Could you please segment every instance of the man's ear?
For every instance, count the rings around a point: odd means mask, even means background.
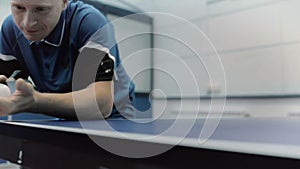
[[[63,0],[63,10],[65,10],[67,8],[68,0]]]

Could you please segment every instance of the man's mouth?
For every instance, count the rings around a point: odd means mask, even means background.
[[[37,30],[25,30],[25,33],[29,34],[33,34],[39,31]]]

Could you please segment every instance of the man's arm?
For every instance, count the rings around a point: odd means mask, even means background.
[[[77,119],[77,115],[80,120],[85,119],[85,120],[92,119],[102,119],[108,117],[111,113],[113,105],[113,93],[114,59],[107,53],[94,48],[85,47],[82,50],[77,60],[78,64],[77,68],[75,72],[77,78],[75,82],[76,91],[67,93],[41,93],[35,90],[32,85],[21,79],[17,80],[15,85],[16,91],[10,98],[0,98],[0,115],[4,116],[21,112],[30,112],[48,115],[60,118],[71,119]],[[0,75],[0,81],[4,82],[6,80],[5,76]],[[94,83],[92,76],[96,73],[92,73],[97,69],[95,81]]]
[[[7,115],[22,112],[30,112],[68,119],[77,119],[77,112],[80,120],[101,119],[105,118],[109,116],[112,110],[113,104],[113,81],[101,81],[93,83],[86,88],[76,91],[68,93],[59,94],[41,93],[34,90],[31,84],[27,83],[21,79],[16,80],[16,91],[11,98],[0,98],[0,115]],[[98,105],[100,112],[95,111],[94,106],[94,102],[95,98]],[[77,98],[75,103],[73,99],[74,95]]]

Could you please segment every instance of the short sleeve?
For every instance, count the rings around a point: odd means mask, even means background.
[[[114,29],[112,25],[103,14],[93,7],[86,4],[86,9],[81,10],[77,17],[81,18],[79,23],[78,21],[79,27],[78,32],[77,41],[79,41],[80,51],[78,52],[82,53],[78,55],[81,57],[83,56],[87,59],[84,61],[93,60],[97,60],[101,58],[101,62],[98,63],[98,67],[96,76],[95,81],[111,81],[115,75],[114,71],[115,65],[115,58],[114,54],[117,52],[114,52],[116,43],[114,33]],[[90,65],[94,65],[96,62],[91,61]],[[96,56],[99,58],[94,58]]]
[[[16,39],[14,35],[13,29],[13,25],[12,23],[13,21],[11,16],[10,16],[6,18],[1,27],[0,36],[0,53],[4,55],[13,55],[13,49],[12,51],[13,46],[13,42],[16,42]]]

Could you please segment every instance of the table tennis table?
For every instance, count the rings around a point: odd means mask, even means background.
[[[0,157],[11,162],[33,169],[86,168],[104,169],[109,168],[120,168],[125,169],[138,168],[142,169],[205,168],[261,168],[265,166],[269,168],[300,168],[300,119],[296,118],[225,118],[218,121],[218,126],[209,137],[201,137],[201,133],[207,123],[207,119],[138,119],[134,120],[116,119],[93,121],[36,120],[32,121],[0,121]]]

